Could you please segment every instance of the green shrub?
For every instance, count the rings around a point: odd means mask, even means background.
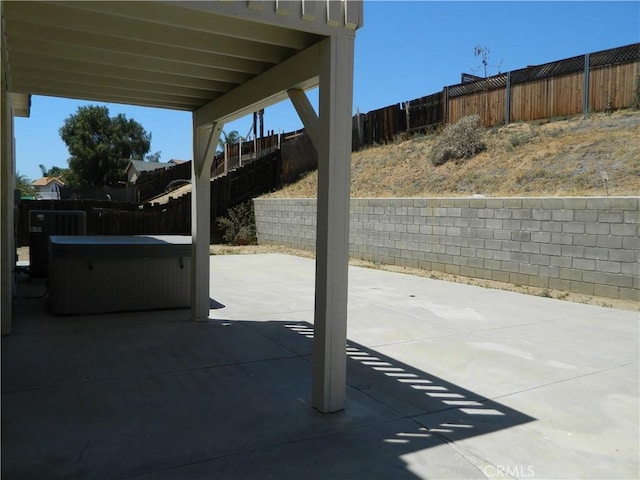
[[[442,132],[437,138],[430,152],[430,159],[434,166],[442,165],[450,160],[468,158],[485,149],[486,146],[483,140],[484,132],[483,127],[479,125],[479,115],[472,115],[464,117],[454,124],[446,126]]]
[[[225,242],[234,245],[247,245],[256,243],[256,234],[255,219],[252,202],[250,201],[228,209],[228,213],[227,217],[217,217],[218,225],[224,230],[223,238]]]

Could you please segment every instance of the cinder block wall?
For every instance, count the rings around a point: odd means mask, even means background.
[[[429,198],[351,199],[350,254],[354,258],[513,283],[630,300],[640,300],[640,266],[639,211],[640,197],[602,197],[528,198]],[[316,199],[260,199],[254,200],[258,241],[262,244],[276,244],[311,250],[315,249]]]

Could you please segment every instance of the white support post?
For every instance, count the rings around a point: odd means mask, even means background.
[[[318,180],[315,300],[312,396],[312,406],[323,413],[335,412],[344,409],[346,385],[346,342],[347,320],[348,274],[351,136],[351,124],[353,80],[353,62],[354,38],[330,37],[321,42],[320,57],[320,80],[318,166]]]
[[[13,210],[14,202],[15,168],[15,152],[14,148],[13,115],[11,94],[7,92],[4,73],[0,67],[1,84],[0,89],[0,215],[0,302],[1,332],[3,336],[11,333],[12,325],[13,270],[15,262],[14,235],[14,214]]]
[[[222,123],[215,123],[199,127],[194,124],[193,132],[194,138],[194,159],[192,163],[192,221],[191,296],[191,316],[194,321],[207,320],[209,316],[210,294],[209,295],[210,273],[209,249],[210,243],[210,188],[211,166],[222,128]]]

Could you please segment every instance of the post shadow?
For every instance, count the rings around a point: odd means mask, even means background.
[[[313,324],[293,321],[212,320],[200,323],[189,321],[184,310],[153,313],[63,318],[43,315],[26,324],[26,333],[3,339],[2,474],[12,478],[73,478],[73,474],[102,478],[215,478],[236,479],[361,478],[414,480],[423,476],[410,468],[407,457],[457,441],[518,426],[535,420],[530,416],[355,342],[347,342],[347,401],[345,411],[325,415],[311,408],[311,362]],[[478,472],[450,448],[431,450],[439,469],[429,475],[454,471],[470,478]],[[54,330],[45,325],[54,320]]]

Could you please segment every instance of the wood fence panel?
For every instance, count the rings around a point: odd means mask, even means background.
[[[485,94],[487,98],[488,106],[485,116],[486,126],[491,126],[505,123],[506,93],[506,89],[504,88],[498,89],[492,90]]]
[[[409,122],[407,126],[407,131],[411,131],[432,129],[443,121],[444,108],[443,91],[438,93],[407,102],[406,103],[408,111]]]
[[[632,106],[634,91],[636,87],[636,79],[640,74],[640,61],[635,62],[592,68],[590,72],[589,84],[590,88],[589,93],[589,109],[592,111],[604,111],[612,109],[628,108]]]
[[[549,97],[553,87],[546,78],[524,84],[515,85],[511,87],[511,105],[510,120],[513,122],[534,120],[540,118],[547,118],[551,109],[547,100]]]
[[[532,107],[533,103],[531,96],[534,89],[532,83],[527,84],[515,85],[511,86],[511,101],[510,120],[513,122],[517,122],[524,121],[532,116]],[[547,84],[546,79],[535,82],[538,86],[539,91],[543,86],[546,91]]]
[[[481,109],[481,94],[470,94],[472,95],[467,95],[450,98],[448,102],[448,111],[449,115],[448,119],[448,123],[451,124],[455,123],[463,117],[474,114],[479,113]]]
[[[548,97],[550,104],[550,110],[544,111],[545,115],[541,116],[543,112],[533,112],[536,117],[531,120],[542,118],[560,117],[577,115],[583,113],[584,97],[584,72],[548,78],[551,93]]]
[[[164,192],[170,182],[174,180],[190,180],[191,176],[191,162],[186,162],[163,170],[158,170],[147,172],[142,172],[134,187],[137,189],[137,201],[143,201],[156,196]]]
[[[398,103],[387,107],[369,112],[363,115],[361,120],[362,124],[364,141],[362,142],[358,141],[357,147],[360,148],[364,145],[379,144],[384,144],[395,141],[396,135],[406,130],[406,115]],[[357,124],[353,127],[357,130]]]

